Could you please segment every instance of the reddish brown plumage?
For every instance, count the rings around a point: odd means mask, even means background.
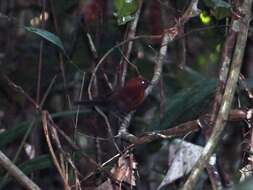
[[[109,96],[102,100],[96,99],[93,101],[87,101],[77,102],[78,104],[95,105],[100,105],[104,107],[110,111],[122,113],[129,113],[129,112],[134,110],[140,105],[143,103],[145,94],[145,89],[148,87],[149,81],[140,76],[138,76],[127,81],[126,85],[124,87],[116,89],[112,92]]]
[[[144,100],[145,90],[147,87],[149,83],[147,80],[142,77],[137,77],[129,80],[124,87],[114,91],[108,99],[111,104],[115,104],[116,107],[122,112],[129,112],[136,109]]]

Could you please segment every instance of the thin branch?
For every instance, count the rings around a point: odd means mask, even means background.
[[[74,133],[74,140],[76,143],[77,137],[77,129],[78,121],[79,117],[80,105],[78,105],[77,110],[77,112],[75,118]],[[79,101],[81,101],[83,94],[83,90],[85,78],[85,72],[83,72],[81,87],[79,95]]]
[[[47,89],[42,98],[40,103],[40,107],[44,107],[43,106],[48,96],[51,91],[53,86],[55,83],[57,76],[56,74],[51,81]]]
[[[132,49],[133,45],[133,41],[130,41],[127,45],[125,53],[125,58],[122,58],[120,62],[120,64],[122,67],[123,68],[121,77],[120,82],[121,86],[124,86],[126,76],[127,72],[128,64],[125,60],[127,60],[131,57],[130,56]],[[139,19],[140,16],[143,3],[143,0],[141,0],[139,4],[139,7],[136,13],[135,14],[135,18],[130,24],[130,29],[129,31],[126,39],[130,39],[135,37],[136,30]]]
[[[37,90],[36,101],[38,105],[40,102],[40,97],[41,81],[42,70],[43,60],[43,56],[44,44],[44,40],[41,40],[40,42],[39,59],[37,75],[38,76],[37,81]],[[46,6],[46,2],[45,0],[41,0],[40,4],[42,4],[42,13],[41,11],[42,17],[42,29],[45,29],[45,14]]]
[[[109,136],[111,139],[115,147],[120,154],[121,152],[121,151],[116,141],[115,142],[115,137],[114,139],[112,128],[109,120],[105,113],[97,106],[95,106],[96,111],[102,116],[106,124]]]
[[[180,60],[179,65],[178,65],[180,69],[184,70],[186,65],[186,53],[187,55],[186,50],[186,40],[187,39],[183,38],[179,41],[180,45],[179,43],[180,47],[180,51],[179,60]]]
[[[36,110],[40,110],[40,107],[32,97],[27,93],[26,93],[22,87],[16,84],[12,81],[10,80],[8,76],[1,72],[0,73],[0,79],[4,81],[10,88],[17,92],[21,94],[34,106]]]
[[[129,59],[125,56],[121,49],[120,48],[118,49],[122,57],[125,61],[126,62],[132,67],[133,67],[133,68],[139,76],[140,74],[139,69],[138,68],[135,64],[131,63]]]
[[[253,98],[253,93],[251,91],[249,86],[246,81],[245,77],[241,74],[240,75],[240,79],[239,77],[240,83],[241,85],[248,95],[248,98],[252,100]]]
[[[62,168],[61,165],[60,167],[59,161],[57,157],[53,148],[49,134],[48,127],[48,113],[46,111],[42,111],[42,119],[43,127],[46,139],[51,156],[52,156],[53,162],[55,165],[58,171],[64,182],[65,183],[64,171],[63,173]]]
[[[160,50],[156,64],[153,77],[151,81],[151,85],[147,88],[145,92],[145,96],[149,95],[153,89],[157,84],[160,79],[161,74],[162,72],[162,68],[164,60],[164,59],[166,56],[168,47],[168,43],[175,39],[173,38],[171,38],[171,36],[169,32],[166,32],[163,37]]]
[[[86,34],[89,44],[90,49],[95,60],[98,58],[98,54],[94,43],[90,33],[88,32],[86,32]]]
[[[30,190],[40,190],[39,186],[36,184],[31,180],[15,165],[10,161],[2,151],[0,151],[0,165],[8,171],[10,175],[14,177],[19,183],[27,189]]]

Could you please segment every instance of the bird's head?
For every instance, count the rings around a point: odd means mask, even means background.
[[[126,86],[128,88],[133,88],[142,89],[144,90],[149,86],[150,82],[146,79],[141,76],[140,76],[133,78],[127,81]]]

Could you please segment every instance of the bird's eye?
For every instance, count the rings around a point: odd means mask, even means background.
[[[141,84],[144,85],[145,83],[144,79],[143,81],[142,79]]]

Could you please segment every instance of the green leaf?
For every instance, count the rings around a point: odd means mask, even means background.
[[[2,133],[0,133],[0,149],[1,149],[8,144],[11,143],[18,138],[23,136],[25,134],[29,127],[31,123],[31,122],[26,121],[20,123],[16,126],[12,127],[11,128],[7,130]],[[75,116],[77,112],[75,111],[64,111],[66,112],[61,112],[53,113],[51,114],[52,118],[66,117],[70,117]],[[91,111],[87,109],[83,109],[79,111],[79,115],[88,113]]]
[[[211,11],[211,12],[214,17],[219,20],[220,20],[226,17],[230,16],[230,9],[225,8],[221,7],[219,7],[214,9]]]
[[[77,111],[62,111],[64,112],[60,112],[52,113],[51,115],[54,120],[54,118],[67,117],[72,117],[76,115],[77,113]],[[82,108],[81,110],[80,108],[79,115],[90,113],[90,109],[86,108]]]
[[[26,30],[33,33],[38,35],[55,45],[62,50],[65,55],[65,50],[62,42],[60,38],[56,35],[52,33],[45,30],[33,27],[25,27]]]
[[[205,4],[209,7],[211,8],[211,12],[214,17],[219,20],[220,20],[230,15],[231,11],[231,5],[227,2],[223,0],[204,0]]]
[[[12,142],[19,137],[23,136],[27,130],[30,124],[30,122],[23,122],[21,123],[16,126],[9,129],[2,133],[0,133],[0,149],[1,149],[6,145]]]
[[[214,8],[231,8],[231,5],[225,1],[223,0],[204,0],[205,4],[209,7]]]
[[[208,12],[202,11],[201,10],[200,17],[200,18],[203,24],[207,25],[211,23],[212,19],[207,13]]]
[[[197,118],[202,114],[208,111],[208,107],[212,102],[212,98],[215,91],[216,85],[216,80],[212,80],[208,79],[210,80],[205,80],[197,83],[186,89],[183,89],[172,97],[168,98],[168,102],[166,106],[166,109],[165,114],[163,119],[160,123],[159,126],[156,126],[155,129],[166,129],[168,128],[189,120],[192,120]]]
[[[215,4],[215,7],[218,8],[231,8],[231,5],[225,1],[221,0],[213,0]]]
[[[115,10],[116,8],[116,13],[114,14],[117,18],[117,21],[119,25],[122,25],[134,19],[133,13],[134,14],[138,8],[138,0],[114,0]]]
[[[239,181],[236,182],[239,184],[236,184],[234,189],[241,190],[252,190],[253,184],[253,180],[251,176],[247,177],[249,178],[246,177],[246,180],[243,181],[239,183]],[[251,173],[251,169],[249,164],[248,167],[249,168],[244,168],[243,173],[240,175],[244,176],[244,175],[246,176],[250,171]]]
[[[29,174],[35,171],[41,170],[43,169],[50,168],[54,165],[53,164],[51,157],[48,155],[40,155],[40,156],[35,158],[35,159],[30,160],[21,164],[19,167],[25,174]]]

